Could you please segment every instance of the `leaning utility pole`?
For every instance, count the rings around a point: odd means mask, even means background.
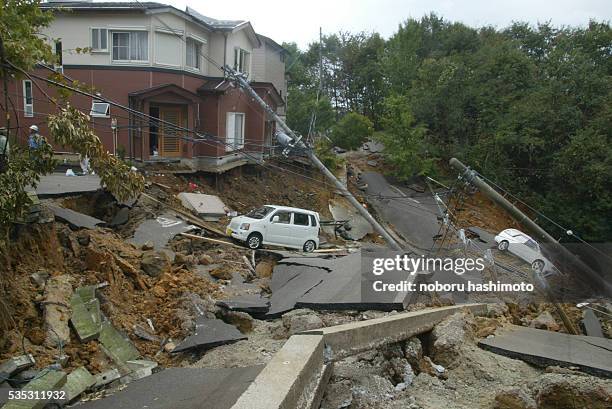
[[[508,212],[511,216],[515,220],[525,227],[542,242],[556,244],[559,249],[568,257],[575,260],[581,271],[587,274],[599,287],[610,291],[610,284],[604,281],[589,267],[572,253],[563,246],[559,245],[558,241],[499,193],[481,178],[480,178],[476,172],[465,165],[456,158],[450,159],[450,165],[457,169],[460,173],[467,181],[475,186],[484,194]],[[553,303],[559,314],[568,332],[574,334],[578,333],[563,308],[559,303]]]
[[[394,238],[386,231],[351,193],[319,159],[315,154],[313,149],[306,146],[302,140],[302,137],[297,135],[255,91],[249,84],[244,75],[238,73],[231,67],[225,66],[224,70],[229,78],[233,80],[251,96],[279,126],[285,133],[277,131],[277,139],[285,148],[284,152],[288,152],[290,149],[295,148],[303,149],[313,164],[327,177],[355,208],[372,226],[387,242],[394,250],[404,250]]]

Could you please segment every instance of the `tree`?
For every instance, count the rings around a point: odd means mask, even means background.
[[[417,174],[422,175],[432,175],[434,172],[435,158],[431,152],[432,148],[427,140],[427,130],[425,126],[416,123],[414,117],[410,111],[406,96],[392,96],[386,99],[384,107],[383,122],[384,131],[376,134],[376,139],[384,145],[384,152],[387,159],[393,166],[395,175],[399,178],[405,180]]]
[[[346,149],[355,149],[361,146],[368,138],[372,136],[374,130],[372,122],[366,117],[354,112],[352,112],[347,114],[333,127],[331,135],[332,142],[336,145]]]

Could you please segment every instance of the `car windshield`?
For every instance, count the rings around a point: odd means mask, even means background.
[[[261,207],[256,209],[252,210],[246,214],[247,217],[255,219],[262,219],[267,216],[270,212],[274,210],[272,207],[264,206]]]

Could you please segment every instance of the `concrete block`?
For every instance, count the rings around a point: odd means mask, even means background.
[[[96,218],[83,214],[73,210],[57,206],[48,205],[49,210],[54,214],[56,219],[63,221],[76,228],[82,228],[93,229],[99,225],[105,225],[105,222]]]
[[[218,220],[221,217],[225,216],[226,212],[226,207],[222,200],[218,196],[203,194],[182,192],[178,194],[178,198],[180,199],[183,206],[193,211],[205,220],[214,221]]]
[[[134,360],[138,358],[140,354],[133,344],[113,327],[111,323],[107,321],[102,324],[99,339],[105,352],[117,365],[124,366],[127,361]]]
[[[133,371],[125,376],[121,378],[121,383],[126,384],[138,379],[140,379],[151,375],[153,370],[158,366],[157,362],[146,360],[135,360],[131,361],[127,361],[126,363],[128,367]]]
[[[487,311],[486,304],[466,304],[462,305],[445,307],[402,313],[381,318],[352,323],[303,332],[304,334],[323,335],[326,347],[326,359],[330,361],[336,361],[357,353],[376,348],[385,344],[394,343],[431,330],[437,324],[447,317],[463,309],[468,310],[477,315],[485,315]]]
[[[96,374],[95,377],[96,379],[95,388],[99,388],[104,386],[120,378],[121,374],[118,369],[114,368],[114,369],[109,370],[99,374]]]
[[[80,367],[68,374],[66,382],[62,390],[66,392],[66,402],[70,402],[74,400],[84,392],[95,385],[97,381],[96,377],[91,374],[85,367]]]
[[[86,303],[83,300],[76,292],[71,299],[72,316],[70,321],[81,342],[87,342],[98,337],[100,332],[101,322],[100,324],[101,318],[99,300],[95,298]]]
[[[320,399],[321,380],[325,379],[326,369],[323,362],[324,343],[322,335],[300,335],[291,337],[266,366],[232,407],[232,409],[299,409],[312,407],[315,400]]]
[[[3,379],[10,378],[14,374],[21,371],[33,366],[35,364],[35,360],[31,354],[27,354],[11,358],[0,365],[0,378]]]
[[[23,387],[20,391],[57,391],[61,389],[66,382],[67,376],[63,371],[56,371],[50,370],[43,375],[33,380]],[[43,409],[45,405],[49,402],[49,399],[20,399],[18,400],[9,400],[8,403],[3,406],[3,409]]]

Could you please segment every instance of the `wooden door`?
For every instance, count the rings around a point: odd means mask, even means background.
[[[184,132],[170,125],[162,123],[160,127],[160,135],[159,142],[160,156],[165,157],[181,157],[181,136],[185,134]],[[186,117],[184,110],[179,107],[160,107],[160,120],[171,123],[181,127],[185,127]]]

